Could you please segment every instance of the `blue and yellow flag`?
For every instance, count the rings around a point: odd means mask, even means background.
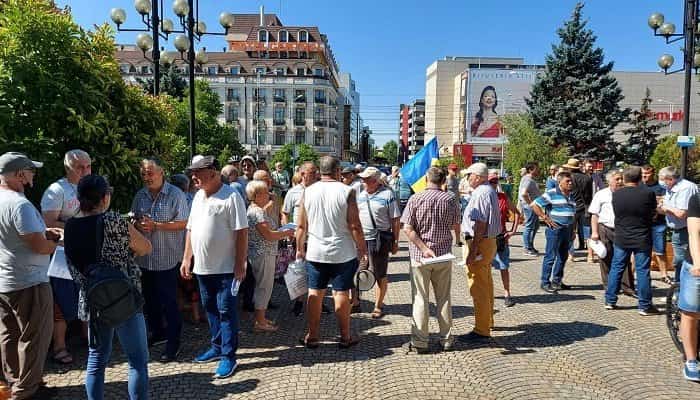
[[[401,168],[400,172],[402,179],[410,185],[415,193],[417,193],[425,189],[427,185],[425,177],[427,171],[439,157],[439,149],[436,136],[434,137],[415,155]]]

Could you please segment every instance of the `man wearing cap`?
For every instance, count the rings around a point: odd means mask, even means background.
[[[501,231],[501,216],[496,191],[488,184],[488,167],[482,163],[474,163],[467,170],[470,185],[474,190],[462,217],[462,229],[466,237],[472,238],[468,242],[468,254],[466,262],[469,287],[474,305],[475,325],[473,331],[459,337],[459,341],[467,341],[490,337],[493,324],[494,291],[491,270],[491,265],[497,251],[496,237]]]
[[[231,165],[232,166],[238,170],[240,170],[240,163],[241,159],[240,156],[236,155],[232,155],[228,160],[227,165]]]
[[[592,201],[593,193],[593,181],[591,177],[581,171],[581,162],[577,159],[571,157],[563,167],[571,172],[572,182],[572,195],[576,203],[574,226],[575,231],[572,234],[572,239],[575,232],[578,236],[578,249],[581,250],[585,248],[585,241],[590,235],[590,217],[586,211]],[[573,252],[574,254],[573,240],[569,253],[574,262]]]
[[[62,234],[62,228],[47,228],[40,213],[24,195],[25,186],[32,187],[36,171],[44,164],[31,160],[22,153],[9,152],[0,156],[0,350],[4,375],[12,390],[12,399],[48,398],[52,394],[41,385],[45,359],[49,349],[53,327],[53,298],[48,276],[49,255],[53,253]]]
[[[358,198],[360,194],[362,189],[362,180],[356,174],[361,171],[361,168],[354,167],[345,167],[341,172],[342,178],[342,182],[347,185],[352,187],[355,191]]]
[[[44,193],[41,200],[41,212],[47,227],[63,228],[66,221],[79,213],[79,203],[77,193],[77,184],[82,177],[91,174],[91,158],[84,150],[74,149],[65,153],[64,158],[65,177],[51,184]],[[69,364],[73,362],[73,358],[66,346],[67,321],[78,320],[78,307],[79,287],[69,273],[64,251],[57,251],[54,255],[48,272],[54,297],[53,361],[63,364]],[[87,336],[87,325],[83,324],[84,336]]]
[[[541,195],[538,184],[535,180],[539,174],[539,165],[535,162],[528,162],[525,167],[526,172],[521,179],[518,190],[518,200],[524,216],[524,227],[522,235],[523,239],[523,250],[525,255],[532,256],[538,256],[539,252],[534,247],[534,242],[535,236],[539,228],[539,219],[530,206],[533,200]]]
[[[396,254],[398,250],[398,244],[400,229],[400,213],[394,192],[379,182],[380,172],[376,167],[368,167],[358,175],[363,181],[365,189],[361,192],[358,202],[359,213],[363,231],[368,250],[369,264],[372,269],[377,280],[376,298],[374,310],[371,315],[374,319],[383,317],[382,308],[388,285],[387,271],[388,267],[389,253]]]
[[[452,275],[452,261],[424,264],[421,260],[449,254],[452,248],[452,231],[459,226],[460,218],[455,198],[442,190],[446,176],[442,168],[430,167],[426,174],[427,188],[409,199],[400,221],[404,224],[404,231],[409,240],[410,270],[412,305],[411,340],[402,346],[406,352],[427,353],[429,344],[429,292],[431,284],[434,291],[442,346],[445,351],[452,350],[454,339],[452,332],[452,312],[450,295]]]
[[[149,345],[167,343],[165,350],[161,355],[160,362],[173,362],[179,353],[182,321],[177,302],[177,283],[179,258],[184,249],[185,230],[190,211],[185,194],[173,185],[166,181],[163,167],[157,158],[144,158],[140,164],[140,173],[144,186],[135,194],[130,210],[138,217],[135,226],[152,244],[152,252],[135,259],[141,269],[142,289],[144,295],[146,320],[151,335]]]
[[[537,217],[542,218],[547,227],[545,231],[546,245],[545,254],[542,261],[541,288],[545,291],[551,293],[568,288],[562,281],[564,273],[564,268],[570,246],[572,242],[576,203],[572,195],[572,181],[571,172],[563,171],[557,175],[558,188],[548,190],[530,204]]]
[[[245,205],[236,191],[229,186],[222,183],[215,158],[211,156],[206,156],[194,161],[188,169],[196,186],[200,189],[195,195],[187,225],[185,247],[180,271],[183,279],[191,279],[193,271],[198,279],[202,304],[209,322],[211,339],[211,347],[196,357],[194,362],[203,363],[219,361],[214,378],[224,378],[232,375],[237,367],[236,352],[238,345],[238,323],[236,302],[231,290],[234,281],[241,282],[245,278],[248,241],[248,225]],[[192,260],[194,256],[194,272],[192,268]]]
[[[238,181],[245,189],[245,187],[249,181],[253,180],[253,175],[257,168],[255,159],[251,155],[247,155],[241,158],[240,165],[240,170],[242,174],[238,179]]]

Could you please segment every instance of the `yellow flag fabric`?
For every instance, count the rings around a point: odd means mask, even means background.
[[[410,185],[415,193],[417,193],[425,189],[427,185],[425,177],[426,173],[430,166],[433,166],[439,157],[437,138],[432,138],[417,154],[402,167],[401,172],[401,178]]]

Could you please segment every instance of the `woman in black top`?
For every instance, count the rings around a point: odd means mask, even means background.
[[[80,286],[79,308],[78,313],[80,320],[87,321],[89,317],[85,299],[86,285],[84,273],[89,265],[96,263],[99,259],[112,265],[121,270],[140,291],[140,271],[134,261],[134,255],[145,255],[151,251],[151,243],[116,212],[108,211],[111,198],[111,189],[103,177],[96,175],[88,175],[80,180],[78,187],[78,199],[80,203],[80,214],[66,222],[64,233],[65,251],[71,274]],[[101,400],[104,396],[104,373],[111,354],[113,337],[116,332],[122,348],[127,355],[129,366],[128,391],[130,399],[146,399],[148,394],[148,375],[147,366],[149,358],[144,317],[142,313],[138,313],[115,329],[99,325],[98,332],[90,332],[90,336],[99,338],[98,345],[90,346],[87,364],[86,385],[88,400]],[[99,227],[103,227],[102,232],[98,232]]]

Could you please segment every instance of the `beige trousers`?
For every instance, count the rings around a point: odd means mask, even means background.
[[[254,304],[256,310],[263,310],[267,309],[273,290],[274,284],[275,265],[276,259],[276,254],[269,254],[265,253],[251,259],[251,265],[254,277],[255,277]]]
[[[411,343],[415,348],[427,348],[429,341],[428,323],[429,319],[429,292],[431,284],[435,293],[438,320],[442,345],[451,344],[454,340],[452,332],[451,282],[452,276],[452,261],[442,263],[426,265],[415,265],[415,261],[411,261],[410,272],[412,300]]]

